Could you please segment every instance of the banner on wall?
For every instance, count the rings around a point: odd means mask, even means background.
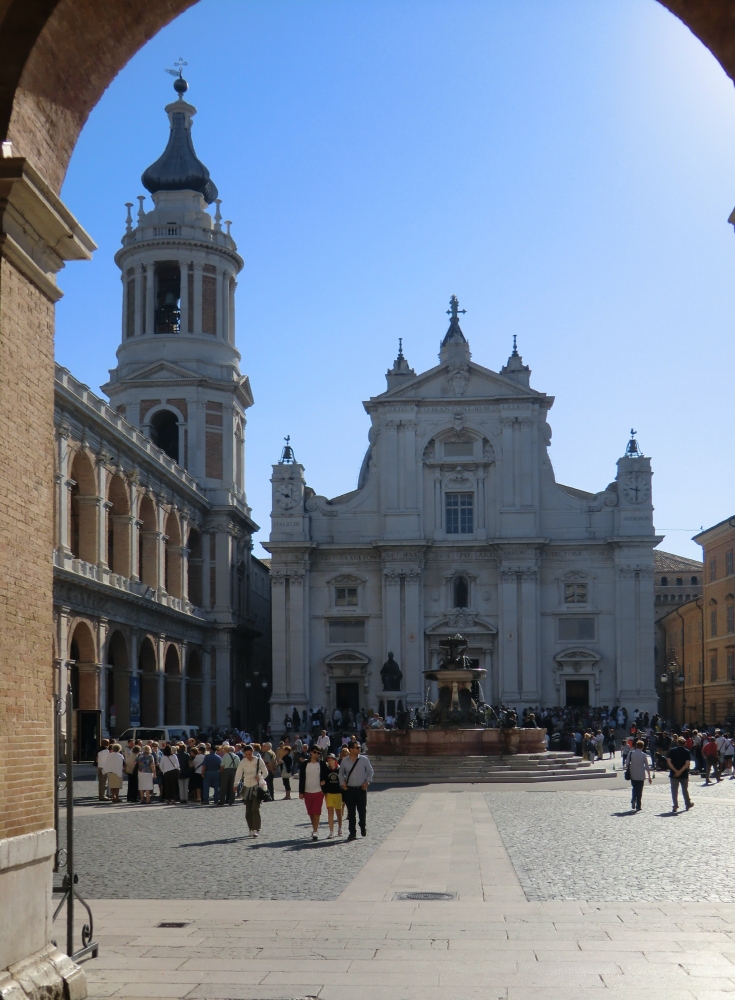
[[[141,726],[140,717],[140,674],[132,674],[130,678],[130,727],[135,728]]]

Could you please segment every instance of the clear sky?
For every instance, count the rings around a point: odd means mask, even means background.
[[[187,60],[196,152],[210,169],[245,262],[237,290],[237,341],[255,396],[247,431],[247,493],[262,539],[269,533],[270,471],[287,433],[316,493],[332,496],[354,489],[367,440],[368,420],[360,402],[382,391],[401,335],[408,360],[418,372],[434,366],[452,292],[468,311],[461,321],[476,362],[498,371],[509,355],[514,333],[535,388],[553,395],[551,457],[558,481],[595,493],[612,480],[632,425],[654,467],[655,522],[668,550],[699,558],[692,533],[733,514],[732,396],[735,235],[726,220],[735,202],[735,90],[713,58],[681,23],[651,0],[204,0],[156,36],[117,77],[91,115],[72,159],[62,197],[99,244],[93,263],[68,265],[58,278],[67,295],[58,306],[57,359],[96,391],[113,365],[120,335],[121,285],[113,258],[124,229],[125,202],[144,192],[139,175],[164,149],[172,79],[162,71],[181,55]]]

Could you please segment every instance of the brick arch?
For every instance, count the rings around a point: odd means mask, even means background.
[[[81,128],[109,84],[132,56],[154,35],[197,0],[62,0],[8,0],[0,6],[0,138],[13,140],[15,154],[29,157],[55,191],[59,191]],[[730,0],[657,0],[684,23],[712,53],[729,76],[735,80],[735,7]]]

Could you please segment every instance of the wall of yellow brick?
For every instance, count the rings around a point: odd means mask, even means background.
[[[52,574],[51,559],[53,515],[53,305],[6,260],[0,258],[0,732],[3,746],[0,755],[0,839],[45,829],[53,825],[53,717]]]

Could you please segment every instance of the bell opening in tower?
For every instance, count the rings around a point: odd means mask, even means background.
[[[181,283],[179,262],[158,262],[155,267],[156,295],[155,334],[178,334],[180,330],[180,289]]]
[[[161,410],[152,417],[150,425],[150,440],[178,464],[179,458],[179,425],[177,416],[169,410]]]

